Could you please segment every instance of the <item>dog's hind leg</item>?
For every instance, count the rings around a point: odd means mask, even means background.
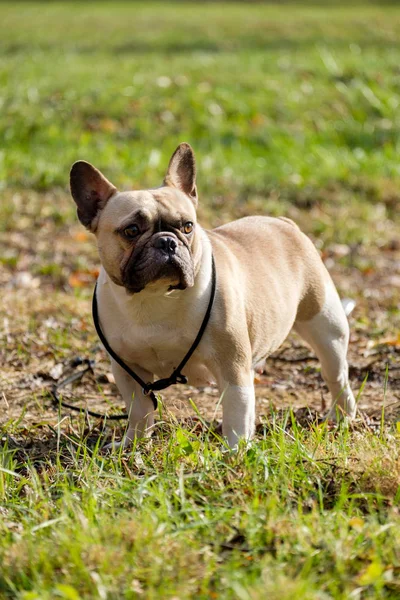
[[[336,420],[342,416],[346,415],[351,418],[355,417],[356,409],[356,403],[349,384],[347,356],[349,337],[349,325],[339,297],[332,282],[328,281],[326,287],[325,302],[321,311],[308,321],[295,321],[294,330],[312,347],[320,361],[322,374],[332,396],[332,404],[327,419]]]

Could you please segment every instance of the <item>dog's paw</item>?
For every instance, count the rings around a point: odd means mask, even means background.
[[[221,453],[224,458],[235,457],[246,454],[247,451],[251,449],[256,442],[254,439],[250,439],[240,438],[235,444],[230,447],[228,443],[221,446]]]
[[[152,444],[152,434],[155,429],[148,429],[144,435],[138,435],[133,431],[128,430],[124,437],[119,441],[115,440],[103,446],[102,451],[108,453],[118,451],[129,450],[132,446],[136,447],[136,443],[133,442],[140,442],[141,447],[149,448]]]
[[[130,447],[132,443],[133,440],[134,439],[127,434],[120,441],[114,440],[111,442],[103,446],[102,450],[105,452],[114,452],[122,449],[123,450]]]
[[[119,441],[114,441],[103,446],[102,449],[103,452],[108,453],[114,452],[121,449],[121,448],[124,449],[129,446],[123,440]]]
[[[344,424],[349,423],[355,419],[356,415],[356,409],[350,413],[346,413],[341,407],[336,406],[331,408],[325,416],[323,420],[327,422],[335,425],[340,424]]]

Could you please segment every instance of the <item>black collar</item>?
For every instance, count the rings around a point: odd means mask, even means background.
[[[164,378],[154,382],[144,382],[113,350],[110,346],[101,328],[98,315],[98,309],[96,293],[97,291],[97,281],[94,290],[92,305],[92,312],[94,324],[98,335],[104,347],[108,353],[142,388],[144,394],[150,396],[156,411],[157,407],[157,399],[154,392],[162,390],[176,383],[187,384],[187,377],[181,373],[199,344],[209,321],[216,291],[216,271],[214,257],[212,254],[212,282],[209,303],[198,333],[192,345],[178,366],[168,378]]]

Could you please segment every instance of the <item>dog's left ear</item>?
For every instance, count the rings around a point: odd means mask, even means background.
[[[181,190],[189,196],[193,202],[195,206],[197,206],[198,200],[196,184],[196,167],[194,153],[190,145],[186,143],[181,143],[175,151],[170,160],[167,172],[164,181],[165,185],[174,187]]]
[[[72,196],[77,206],[78,217],[82,224],[91,231],[94,232],[97,226],[97,217],[99,213],[104,207],[110,197],[117,191],[114,185],[109,182],[102,173],[91,164],[84,161],[78,161],[72,166],[70,174],[70,187]]]

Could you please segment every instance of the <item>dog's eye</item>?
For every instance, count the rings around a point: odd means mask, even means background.
[[[186,222],[183,227],[183,232],[186,234],[188,234],[192,232],[193,230],[194,224],[191,222]]]
[[[139,227],[136,225],[133,225],[126,227],[123,232],[124,236],[128,239],[132,239],[138,235],[139,231]]]

